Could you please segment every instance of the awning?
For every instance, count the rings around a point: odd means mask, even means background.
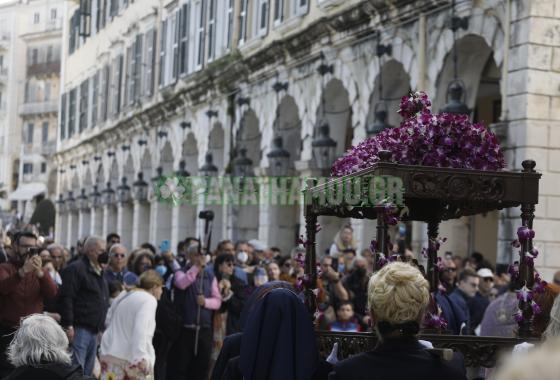
[[[36,196],[42,193],[47,193],[47,188],[46,184],[38,182],[39,183],[32,183],[20,184],[16,190],[9,195],[9,200],[14,201],[24,201],[33,199]]]

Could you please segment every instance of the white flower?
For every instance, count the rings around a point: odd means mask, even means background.
[[[178,199],[182,198],[184,191],[185,193],[185,188],[179,184],[179,179],[175,177],[166,179],[165,184],[160,187],[160,194],[163,199],[167,199],[173,197]]]

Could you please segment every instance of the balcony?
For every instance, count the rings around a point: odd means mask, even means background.
[[[41,76],[60,75],[60,59],[59,61],[47,62],[43,62],[27,65],[27,76]]]
[[[37,115],[51,113],[58,113],[58,100],[50,100],[52,101],[37,102],[31,103],[27,103],[20,105],[19,110],[19,114],[22,116]]]
[[[58,19],[50,20],[44,22],[36,24],[30,24],[26,29],[26,34],[42,33],[49,32],[58,31],[62,32],[62,18],[56,18]]]

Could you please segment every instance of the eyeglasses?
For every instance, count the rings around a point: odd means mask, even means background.
[[[124,254],[113,254],[113,257],[121,258],[125,258],[127,256]]]
[[[492,277],[485,277],[484,280],[486,282],[494,282],[494,278]]]

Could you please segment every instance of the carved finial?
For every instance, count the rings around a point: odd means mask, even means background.
[[[392,152],[385,150],[380,150],[378,153],[378,155],[381,163],[382,162],[391,162],[392,156]]]
[[[530,159],[528,160],[524,160],[522,163],[523,170],[524,172],[528,172],[530,173],[535,172],[536,163],[534,160],[530,160]]]

